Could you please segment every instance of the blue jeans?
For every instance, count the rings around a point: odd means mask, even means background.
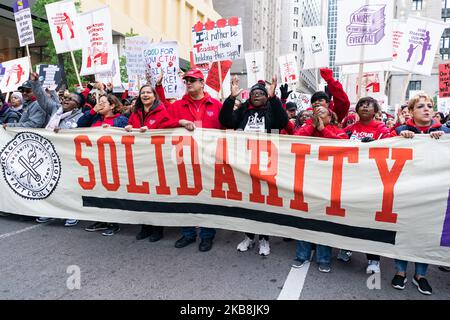
[[[208,239],[212,239],[214,238],[216,234],[216,230],[215,229],[207,228],[200,228],[200,234],[199,232],[200,239],[204,240]],[[197,237],[197,231],[195,227],[185,227],[183,228],[182,229],[182,235],[185,237],[189,239],[196,239]]]
[[[320,264],[331,264],[332,248],[327,246],[320,245],[316,245],[316,255],[317,263]],[[301,241],[297,241],[296,255],[297,259],[301,260],[305,260],[309,261],[311,256],[312,246],[313,245],[309,242]]]
[[[420,263],[416,262],[415,265],[415,275],[418,276],[425,277],[427,272],[428,266],[428,264]],[[397,272],[401,272],[406,273],[408,262],[406,261],[400,260],[396,260],[395,258],[395,267]]]

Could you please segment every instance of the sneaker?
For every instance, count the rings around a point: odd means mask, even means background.
[[[440,270],[444,272],[450,272],[450,267],[440,266],[439,269]]]
[[[54,220],[52,218],[40,217],[36,219],[36,222],[42,224],[50,222],[52,220]]]
[[[319,263],[319,268],[318,268],[320,272],[325,273],[330,273],[331,271],[331,265],[327,263],[321,263],[320,265]]]
[[[77,225],[79,221],[74,219],[67,219],[65,222],[65,227],[72,227]]]
[[[337,259],[344,262],[349,262],[351,258],[352,254],[352,251],[341,249],[338,254]]]
[[[196,242],[196,239],[194,238],[187,238],[184,236],[175,242],[175,248],[183,248],[191,244]]]
[[[149,237],[149,242],[153,243],[156,242],[160,241],[163,237],[163,228],[161,227],[154,227],[154,231],[153,232]]]
[[[293,265],[292,263],[292,268],[296,268],[297,269],[301,268],[306,265],[306,264],[310,262],[307,260],[305,260],[297,258],[294,260],[296,261]]]
[[[415,275],[413,278],[413,284],[417,286],[419,292],[425,295],[431,295],[432,293],[432,289],[427,280],[424,278],[417,279]]]
[[[405,288],[405,284],[407,283],[407,279],[406,276],[396,275],[395,275],[391,283],[394,288],[400,290],[404,290]]]
[[[108,228],[108,223],[102,222],[97,222],[86,228],[85,227],[85,231],[91,232],[102,231],[107,230]]]
[[[149,225],[142,225],[141,230],[136,236],[136,240],[141,241],[139,240],[143,240],[151,236],[153,231],[153,227]]]
[[[201,241],[199,245],[199,251],[202,252],[207,252],[211,250],[213,244],[213,240],[211,239],[201,239]]]
[[[380,273],[380,261],[373,260],[369,260],[368,263],[367,270],[366,268],[366,273],[369,274]]]
[[[110,225],[110,226],[106,231],[101,234],[104,236],[112,236],[116,234],[116,233],[120,231],[120,226],[118,225]]]
[[[253,248],[254,244],[255,246],[255,241],[251,239],[247,236],[245,236],[245,238],[242,242],[238,244],[237,249],[237,250],[241,252],[245,252],[252,248]]]
[[[259,255],[264,256],[268,256],[270,253],[270,245],[268,240],[264,240],[264,239],[259,241]]]

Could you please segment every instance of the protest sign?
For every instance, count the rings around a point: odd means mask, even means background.
[[[265,51],[252,51],[245,54],[247,73],[247,80],[248,88],[250,88],[254,85],[260,80],[266,81],[265,70]]]
[[[294,54],[290,54],[288,55],[280,56],[278,59],[279,64],[280,68],[280,72],[282,83],[285,84],[297,83],[299,80],[299,74],[297,64],[297,62]]]
[[[180,87],[178,71],[179,71],[179,64],[178,43],[174,41],[170,41],[168,42],[163,42],[151,44],[143,51],[143,57],[146,65],[147,71],[150,75],[152,85],[155,86],[158,78],[162,72],[164,72],[163,85],[167,99],[180,97],[179,90],[184,91],[184,88]]]
[[[221,61],[219,62],[214,62],[211,67],[208,73],[206,80],[206,84],[213,89],[218,92],[220,91],[228,74],[230,70],[232,65],[232,61]],[[221,76],[219,76],[219,63],[220,63],[221,67]]]
[[[0,130],[0,192],[2,196],[0,211],[31,216],[41,216],[44,211],[48,217],[133,224],[145,224],[167,226],[201,226],[303,240],[324,245],[409,261],[450,266],[450,237],[449,180],[450,137],[445,136],[438,140],[420,134],[413,139],[396,138],[380,140],[369,144],[340,140],[200,129],[191,133],[184,129],[164,130],[133,134],[120,129],[88,128],[62,131],[57,135],[42,129],[27,129],[25,133],[19,129]]]
[[[53,42],[57,53],[58,54],[75,51],[82,48],[82,38],[80,28],[80,24],[74,1],[61,1],[45,5],[48,20]]]
[[[366,72],[362,74],[362,78],[359,80],[359,74],[353,74],[347,75],[344,84],[345,91],[347,94],[351,103],[355,105],[358,101],[359,84],[362,86],[361,97],[370,96],[377,100],[385,97],[385,77],[384,72]]]
[[[442,98],[450,98],[450,63],[446,63],[448,64],[440,64],[439,67],[439,97]]]
[[[287,100],[287,102],[292,102],[296,103],[297,107],[297,108],[299,112],[307,109],[311,107],[311,99],[312,95],[299,92],[292,92],[289,96]]]
[[[314,27],[304,27],[300,29],[302,34],[303,42],[305,53],[304,66],[303,64],[302,70],[315,69],[323,68],[329,66],[329,50],[327,30],[327,26],[316,26]]]
[[[46,88],[50,90],[56,90],[61,83],[62,81],[62,75],[63,71],[61,67],[56,65],[39,65],[38,73],[39,75],[40,81],[42,78],[42,84],[43,88]]]
[[[2,63],[0,63],[0,82],[1,82],[5,74],[6,70],[2,65]]]
[[[450,114],[450,98],[438,98],[437,108],[439,112],[441,112],[445,115],[446,115]]]
[[[144,50],[150,45],[150,43],[147,38],[138,36],[139,37],[129,37],[125,38],[125,54],[127,63],[126,65],[127,69],[127,73],[129,77],[141,75],[144,75],[146,71],[146,66],[145,61],[143,55]]]
[[[405,71],[416,74],[430,76],[432,69],[436,53],[439,48],[440,39],[447,24],[438,20],[413,16],[409,16],[405,29],[405,34],[402,39],[397,59],[393,63],[393,67]]]
[[[120,63],[118,53],[118,47],[115,43],[113,46],[113,57],[112,68],[111,72],[96,74],[95,78],[97,79],[95,80],[106,84],[110,82],[113,86],[113,92],[122,92],[125,90],[122,86],[121,76],[120,71]]]
[[[4,75],[0,83],[0,90],[4,93],[12,92],[17,90],[20,85],[27,80],[30,73],[30,68],[29,57],[22,58],[3,62],[2,63],[2,68],[4,68]]]
[[[32,20],[31,10],[29,5],[28,0],[15,0],[13,6],[14,15],[20,46],[23,47],[35,43],[34,33],[33,29]]]
[[[79,17],[81,28],[81,33],[83,41],[83,49],[82,68],[80,73],[82,76],[95,74],[112,72],[113,58],[112,31],[111,18],[109,8],[108,6],[82,14]]]
[[[227,60],[235,60],[243,58],[243,44],[242,23],[240,18],[236,17],[232,17],[228,19],[221,19],[216,22],[212,21],[209,21],[205,23],[199,22],[192,27],[193,53],[195,64]]]
[[[393,9],[393,2],[389,0],[337,0],[337,16],[336,65],[356,64],[392,60],[392,31]]]

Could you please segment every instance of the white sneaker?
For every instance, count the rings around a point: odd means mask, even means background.
[[[380,261],[370,260],[369,259],[368,264],[366,271],[367,274],[380,273]]]
[[[237,250],[241,252],[245,252],[254,247],[255,241],[250,239],[249,237],[245,236],[245,239],[237,246]]]
[[[270,253],[270,248],[269,241],[263,239],[259,241],[259,254],[262,256],[268,256]]]

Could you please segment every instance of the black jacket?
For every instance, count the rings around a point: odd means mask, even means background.
[[[0,107],[0,124],[6,123],[8,124],[15,123],[19,122],[19,121],[21,117],[22,116],[20,112],[16,111],[13,110],[6,105],[2,107]]]

